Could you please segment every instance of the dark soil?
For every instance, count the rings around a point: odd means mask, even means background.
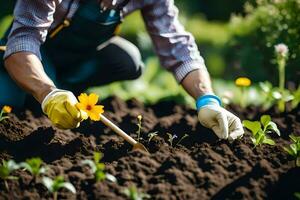
[[[294,192],[300,192],[300,168],[296,168],[292,159],[281,148],[289,143],[287,136],[291,133],[300,134],[300,108],[280,115],[273,108],[265,113],[271,114],[281,131],[283,137],[273,137],[278,145],[274,146],[265,145],[254,148],[247,132],[244,137],[231,143],[218,140],[210,130],[203,128],[198,122],[196,113],[193,109],[177,105],[173,101],[162,102],[152,106],[146,106],[134,99],[126,102],[114,97],[103,101],[106,111],[105,115],[136,139],[137,121],[136,116],[140,114],[143,116],[142,142],[149,150],[150,154],[139,151],[131,151],[131,146],[100,122],[85,121],[80,128],[72,131],[64,131],[53,128],[47,118],[43,116],[35,116],[29,110],[16,115],[11,114],[9,119],[0,123],[0,159],[14,159],[19,162],[23,161],[27,158],[38,156],[42,158],[49,169],[46,175],[52,178],[61,174],[77,188],[76,196],[65,190],[59,191],[59,199],[126,199],[122,191],[129,186],[134,185],[141,191],[150,195],[152,199],[190,200],[197,199],[295,199]],[[40,182],[40,177],[36,181],[27,171],[18,170],[12,174],[21,178],[17,180],[8,180],[9,192],[5,188],[4,182],[0,179],[0,199],[51,199],[52,196]],[[92,159],[93,151],[101,151],[104,155],[103,161],[106,165],[106,171],[117,177],[118,184],[106,181],[96,183],[87,166],[82,166],[81,161],[85,159]],[[257,119],[263,114],[259,108],[251,107],[243,110],[237,107],[231,107],[230,109],[243,119]],[[168,137],[166,133],[177,134],[178,138],[186,134],[190,135],[181,144],[171,147],[167,141]],[[147,133],[158,131],[158,135],[148,142]],[[175,138],[175,144],[179,140]]]

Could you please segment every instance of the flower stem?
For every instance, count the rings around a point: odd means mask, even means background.
[[[9,187],[7,181],[8,180],[4,180],[5,187],[7,191],[9,191]]]
[[[280,58],[278,59],[279,75],[279,88],[281,91],[282,93],[285,87],[285,64],[286,66],[285,58]]]
[[[141,120],[139,120],[137,126],[138,126],[137,135],[137,141],[139,142],[140,141],[140,137],[142,124]]]
[[[55,192],[53,194],[53,200],[57,200],[58,196],[58,194],[59,193]]]
[[[241,87],[241,91],[240,106],[243,108],[247,107],[246,106],[246,102],[245,104],[246,98],[246,94],[245,87]]]

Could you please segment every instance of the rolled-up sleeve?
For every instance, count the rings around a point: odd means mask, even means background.
[[[41,60],[40,48],[41,44],[45,42],[49,27],[50,27],[53,21],[53,17],[56,7],[62,0],[18,0],[15,7],[14,12],[14,19],[12,27],[10,33],[8,37],[6,50],[4,55],[4,59],[13,54],[19,52],[30,52],[36,55]]]
[[[201,69],[206,70],[205,64],[203,58],[201,57],[194,38],[190,33],[186,32],[184,28],[181,24],[178,19],[178,10],[174,4],[174,0],[153,0],[150,4],[148,0],[148,2],[142,9],[142,14],[149,34],[153,41],[155,50],[160,59],[162,66],[173,73],[177,81],[180,82],[184,79],[186,75],[192,71],[197,69]]]

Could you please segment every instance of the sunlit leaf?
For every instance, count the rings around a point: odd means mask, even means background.
[[[250,130],[253,134],[254,135],[256,135],[257,134],[260,129],[261,131],[261,126],[260,122],[256,121],[242,120],[244,121],[242,123],[244,127]]]
[[[270,115],[263,115],[262,117],[261,115],[260,122],[262,123],[263,127],[268,127],[266,126],[270,123],[268,122],[271,122],[271,118]]]
[[[275,141],[269,138],[264,138],[263,143],[271,145],[275,145]]]

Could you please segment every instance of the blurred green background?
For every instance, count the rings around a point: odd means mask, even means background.
[[[254,83],[254,87],[250,89],[250,94],[248,101],[256,104],[259,98],[256,89],[255,83],[267,80],[276,85],[278,84],[278,75],[274,52],[274,45],[281,43],[285,43],[289,48],[289,58],[286,69],[287,80],[292,81],[298,86],[300,78],[300,0],[212,0],[208,1],[190,0],[175,0],[175,3],[179,9],[180,13],[180,20],[187,30],[194,35],[202,56],[204,57],[209,71],[213,79],[213,84],[217,93],[221,96],[228,93],[238,94],[239,90],[234,85],[234,79],[240,76],[245,76],[250,78]],[[172,98],[181,103],[186,103],[193,104],[193,101],[176,82],[172,76],[160,67],[160,64],[153,51],[151,40],[145,30],[143,21],[139,12],[135,12],[126,18],[122,26],[121,35],[136,44],[141,51],[146,67],[144,75],[139,79],[135,81],[116,83],[103,87],[91,88],[90,90],[99,93],[102,97],[106,97],[110,95],[117,95],[126,99],[135,97],[147,103],[154,103],[158,100]],[[0,36],[3,34],[12,19],[12,13],[14,0],[0,1],[1,12],[0,17]]]

